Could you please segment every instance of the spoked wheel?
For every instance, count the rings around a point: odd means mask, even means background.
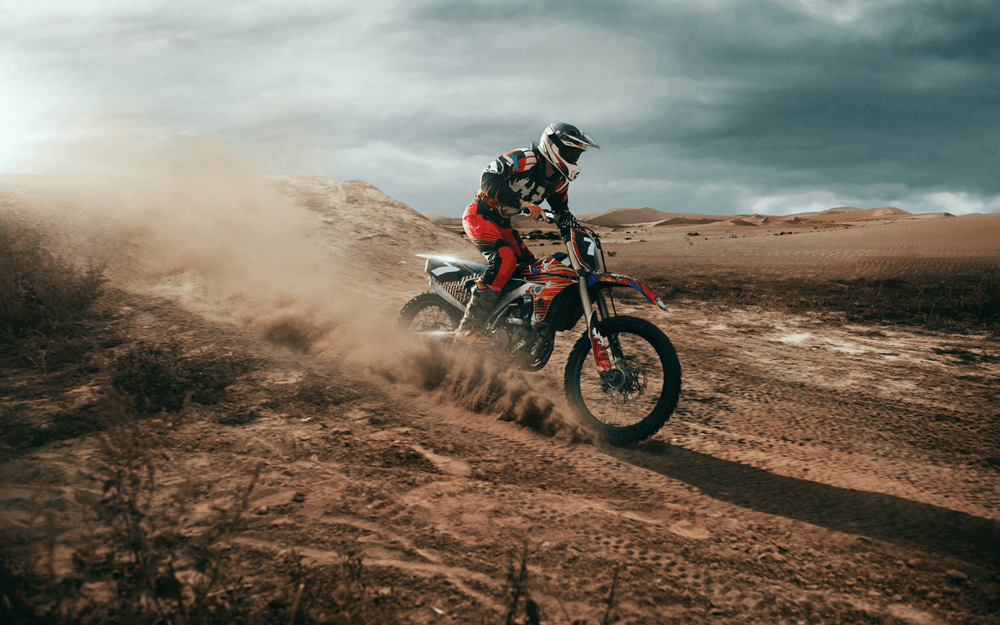
[[[416,296],[404,305],[396,319],[396,326],[401,332],[411,335],[442,334],[455,331],[458,327],[464,312],[456,308],[437,293],[427,292]]]
[[[567,399],[584,421],[614,444],[622,445],[644,440],[659,430],[676,407],[680,392],[681,368],[672,344],[659,328],[644,319],[621,316],[605,320],[601,325],[602,333],[609,339],[611,350],[618,363],[615,368],[604,372],[596,366],[592,354],[592,342],[586,334],[578,340],[568,360],[565,372],[565,388]]]

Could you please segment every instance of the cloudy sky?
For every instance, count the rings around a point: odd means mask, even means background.
[[[1000,212],[1000,4],[994,0],[263,0],[248,2],[170,0],[4,0],[0,13],[0,172],[41,171],[53,145],[127,128],[165,142],[204,140],[225,143],[266,173],[309,174],[369,182],[417,210],[459,215],[477,188],[481,169],[502,151],[529,146],[551,120],[577,124],[603,146],[581,157],[582,175],[570,188],[570,207],[579,214],[627,205],[679,212],[784,214],[848,205],[864,208],[892,205],[913,212]]]

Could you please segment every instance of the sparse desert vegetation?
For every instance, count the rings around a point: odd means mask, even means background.
[[[26,216],[11,212],[0,213],[0,343],[7,357],[35,365],[44,371],[71,362],[78,362],[82,355],[93,347],[94,304],[101,294],[105,280],[102,267],[93,265],[82,268],[51,250],[51,243],[38,225],[32,225]]]

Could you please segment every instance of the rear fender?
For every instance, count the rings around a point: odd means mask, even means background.
[[[466,309],[470,296],[469,292],[462,287],[461,283],[453,282],[444,284],[436,280],[432,277],[429,281],[429,285],[432,290],[440,295],[450,304],[456,308],[463,311]]]
[[[630,277],[617,274],[603,273],[601,274],[593,274],[588,277],[588,285],[599,288],[603,287],[607,288],[614,285],[631,286],[637,290],[651,303],[656,305],[664,311],[668,311],[668,308],[649,286],[642,282]]]

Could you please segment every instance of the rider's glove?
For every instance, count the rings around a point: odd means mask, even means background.
[[[544,211],[540,206],[524,201],[522,203],[522,213],[527,214],[532,220],[539,220],[544,218]]]

